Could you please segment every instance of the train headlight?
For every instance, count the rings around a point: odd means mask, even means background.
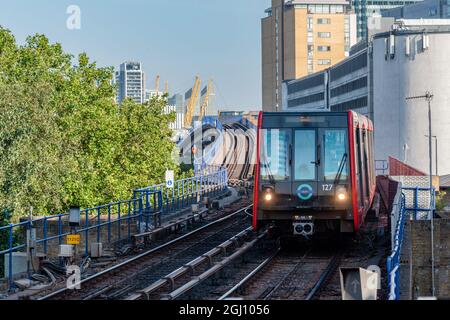
[[[269,202],[273,200],[273,189],[271,188],[265,188],[264,191],[264,198],[266,202]]]
[[[338,188],[337,191],[337,199],[342,202],[343,200],[344,202],[347,198],[347,190],[344,188]]]

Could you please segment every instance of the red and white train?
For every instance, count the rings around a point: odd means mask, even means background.
[[[282,235],[311,236],[317,233],[337,232],[342,233],[356,233],[361,227],[374,198],[376,181],[374,160],[373,125],[370,119],[352,111],[346,112],[324,112],[306,113],[298,112],[276,113],[260,113],[258,121],[257,148],[257,163],[255,168],[254,191],[253,225],[256,230],[270,225]]]

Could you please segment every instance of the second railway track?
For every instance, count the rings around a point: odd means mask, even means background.
[[[304,249],[300,251],[293,252],[285,251],[280,249],[259,264],[254,270],[239,281],[236,285],[221,296],[218,300],[233,299],[256,300],[312,300],[333,273],[337,269],[339,262],[340,254],[324,251],[319,251],[312,249]]]
[[[175,239],[132,258],[83,280],[79,290],[71,290],[64,288],[40,298],[40,300],[64,300],[123,299],[129,294],[145,287],[174,269],[178,268],[203,253],[214,248],[235,235],[249,228],[251,219],[245,210],[252,206],[248,206]]]

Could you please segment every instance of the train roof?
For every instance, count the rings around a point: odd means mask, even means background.
[[[296,111],[270,112],[266,112],[262,111],[263,116],[295,116],[302,115],[319,116],[317,115],[324,116],[347,116],[349,112],[351,112],[359,116],[364,117],[366,117],[365,116],[356,112],[352,110],[350,110],[351,111],[337,112],[328,112],[320,111],[314,112],[310,111],[306,112],[300,111]]]
[[[355,126],[357,127],[366,129],[372,132],[374,128],[373,123],[368,117],[351,110],[343,112],[311,112],[293,111],[285,112],[287,111],[281,112],[265,112],[261,111],[261,117],[278,117],[301,116],[310,116],[335,117],[337,116],[348,117],[351,113],[355,122]]]

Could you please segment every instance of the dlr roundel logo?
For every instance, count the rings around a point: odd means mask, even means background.
[[[310,200],[313,196],[313,189],[310,185],[306,184],[302,184],[304,185],[300,185],[297,189],[297,196],[302,200],[307,201],[305,200]]]

